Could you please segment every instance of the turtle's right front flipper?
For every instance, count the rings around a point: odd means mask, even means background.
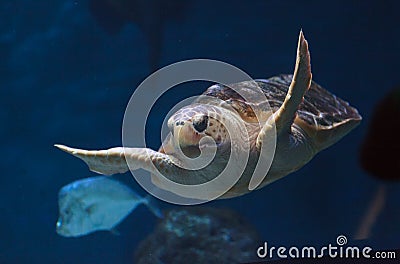
[[[275,122],[276,127],[278,135],[286,131],[286,132],[290,131],[293,122],[300,104],[303,100],[304,95],[309,88],[311,83],[312,75],[311,70],[310,55],[307,42],[304,36],[302,31],[300,31],[297,50],[297,54],[295,68],[292,81],[290,85],[285,99],[278,111],[275,112],[273,116],[274,120],[269,120]]]
[[[276,129],[277,136],[279,136],[284,132],[290,132],[294,120],[296,116],[296,113],[300,104],[303,100],[304,95],[310,86],[312,77],[310,59],[310,55],[307,42],[302,31],[300,31],[297,50],[297,56],[293,78],[284,101],[280,107],[264,125],[258,136],[256,145],[260,148],[264,141],[269,140],[268,136]]]
[[[54,146],[82,160],[88,165],[90,170],[100,174],[109,175],[127,172],[129,169],[134,170],[142,168],[148,171],[152,172],[156,169],[151,162],[158,161],[165,159],[168,159],[167,155],[145,148],[128,148],[118,147],[105,150],[85,150],[72,148],[62,145],[56,145]],[[129,167],[128,166],[126,159],[128,159]]]

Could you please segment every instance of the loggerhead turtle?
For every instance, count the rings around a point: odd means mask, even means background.
[[[192,104],[179,110],[169,119],[168,124],[171,134],[164,142],[158,152],[147,148],[115,148],[91,151],[72,148],[61,145],[54,146],[85,161],[91,170],[101,174],[110,175],[140,168],[152,172],[152,182],[159,187],[164,188],[154,175],[160,172],[169,179],[181,184],[198,184],[206,182],[217,176],[225,168],[231,147],[241,150],[241,144],[246,141],[250,145],[248,162],[237,183],[219,198],[230,198],[250,192],[249,185],[253,171],[259,158],[263,159],[259,152],[264,145],[268,145],[269,135],[276,130],[276,148],[270,169],[257,189],[270,183],[299,169],[311,160],[315,154],[337,142],[360,123],[361,117],[356,109],[343,100],[326,90],[311,80],[311,66],[307,42],[301,30],[299,37],[294,75],[281,75],[265,80],[256,80],[255,82],[265,95],[264,101],[247,102],[235,91],[246,91],[250,96],[254,88],[250,82],[242,82],[226,86],[217,84],[210,87],[203,93],[206,97],[199,99]],[[217,145],[215,159],[206,166],[197,170],[186,169],[179,165],[180,157],[177,153],[177,146],[186,156],[196,157],[202,149],[200,142],[205,137],[211,137]],[[222,120],[242,120],[248,132],[248,137],[232,140]],[[270,115],[264,110],[265,96],[271,107]],[[222,102],[218,104],[208,98],[216,98]],[[258,110],[261,115],[255,115]]]

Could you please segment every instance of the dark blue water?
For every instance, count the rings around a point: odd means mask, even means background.
[[[393,87],[400,84],[398,65],[400,58],[400,32],[397,1],[207,1],[190,1],[181,9],[168,10],[170,16],[156,20],[161,3],[155,0],[152,6],[139,6],[140,14],[148,19],[128,23],[114,34],[107,33],[89,10],[87,1],[27,1],[18,0],[0,2],[0,134],[1,144],[0,211],[0,263],[131,263],[135,247],[154,227],[155,219],[147,209],[139,208],[130,215],[119,228],[120,236],[102,232],[78,239],[66,239],[55,234],[55,223],[58,216],[57,193],[62,186],[78,179],[94,175],[83,163],[55,149],[52,144],[61,143],[91,149],[98,149],[121,145],[121,126],[125,107],[133,91],[151,72],[155,65],[148,54],[157,50],[160,54],[156,59],[158,67],[186,59],[207,58],[225,61],[239,67],[255,78],[265,78],[281,73],[292,73],[298,32],[302,27],[310,46],[314,80],[358,108],[364,119],[361,125],[337,144],[319,154],[301,170],[261,190],[239,198],[213,202],[207,205],[231,208],[244,215],[258,230],[263,239],[277,245],[320,245],[333,243],[339,233],[351,238],[355,233],[380,183],[361,169],[358,162],[359,148],[367,129],[370,116],[376,103]],[[400,185],[393,183],[388,186],[385,206],[372,230],[372,235],[366,243],[378,249],[400,248]],[[128,174],[119,176],[140,194],[145,194]],[[200,94],[205,87],[203,83],[193,85],[187,94]],[[148,138],[150,147],[158,147],[159,135],[155,133]],[[149,126],[157,128],[162,120],[161,116],[150,120]],[[161,29],[161,37],[155,37],[151,30]],[[172,94],[165,104],[180,100]],[[161,114],[165,114],[168,108],[157,106]]]

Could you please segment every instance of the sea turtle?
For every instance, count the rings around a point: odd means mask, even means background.
[[[154,175],[160,172],[169,179],[182,184],[197,184],[206,182],[217,176],[224,168],[232,148],[241,151],[241,144],[249,143],[249,159],[245,169],[237,183],[219,198],[230,198],[250,192],[249,183],[258,159],[263,159],[260,150],[269,143],[270,135],[276,131],[276,148],[270,169],[258,188],[262,187],[300,168],[311,160],[315,154],[337,142],[360,123],[361,117],[356,109],[343,100],[326,90],[311,80],[310,56],[307,42],[300,31],[297,50],[297,56],[294,74],[281,75],[265,80],[256,80],[255,83],[261,88],[264,95],[264,101],[246,101],[235,91],[244,91],[251,96],[254,86],[249,82],[241,82],[227,86],[218,84],[209,87],[203,94],[207,97],[202,97],[190,105],[182,108],[169,119],[168,124],[171,131],[170,137],[166,139],[158,152],[147,148],[113,148],[106,150],[89,151],[58,145],[56,147],[85,161],[91,170],[101,174],[110,175],[140,168],[152,172],[152,182],[159,187],[164,188]],[[211,137],[217,145],[214,160],[203,168],[195,170],[180,167],[181,158],[177,153],[178,148],[187,156],[196,157],[202,150],[201,139]],[[223,121],[241,120],[249,133],[247,138],[236,137],[234,141],[226,129]],[[264,111],[266,97],[273,111]],[[216,103],[209,98],[216,98],[223,103]],[[241,135],[242,131],[234,131],[234,134]]]

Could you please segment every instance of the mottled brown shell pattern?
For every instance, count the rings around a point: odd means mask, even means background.
[[[357,110],[351,106],[345,101],[326,90],[312,80],[310,88],[306,93],[303,101],[300,105],[296,116],[310,125],[315,127],[328,129],[339,123],[349,119],[359,119],[360,117]],[[246,102],[237,92],[227,86],[219,85],[213,85],[204,92],[204,95],[215,97],[224,101],[235,109],[246,122],[257,122],[256,116],[253,109],[269,109],[265,101],[258,98],[256,92],[250,102]],[[255,80],[257,84],[262,90],[267,99],[272,111],[276,111],[283,103],[292,80],[292,75],[287,74],[277,76],[264,80]],[[247,94],[251,94],[254,84],[247,82],[242,82],[230,85],[230,86],[240,91],[245,89]],[[205,98],[201,103],[205,103]]]

